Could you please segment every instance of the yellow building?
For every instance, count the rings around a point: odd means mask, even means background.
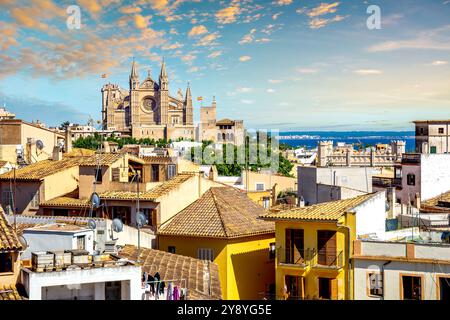
[[[172,218],[162,225],[158,233],[158,246],[160,250],[212,261],[218,265],[223,298],[228,300],[239,299],[261,299],[268,291],[273,291],[275,282],[274,263],[274,223],[260,220],[258,216],[265,213],[264,209],[248,198],[244,192],[230,187],[211,187],[203,196],[181,211]]]
[[[368,194],[349,199],[329,202],[302,208],[295,208],[287,210],[273,211],[260,217],[267,221],[275,221],[276,229],[276,299],[352,299],[352,271],[348,261],[353,252],[353,241],[356,237],[356,207],[360,207],[363,203],[372,198],[374,194]]]
[[[8,222],[6,217],[0,205],[0,300],[20,300],[22,299],[16,288],[17,283],[20,275],[20,260],[19,258],[20,252],[23,248],[12,226]]]

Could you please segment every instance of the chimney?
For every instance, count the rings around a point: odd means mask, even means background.
[[[110,153],[111,151],[110,146],[108,141],[104,141],[103,144],[103,152],[106,153]]]
[[[54,161],[58,161],[62,160],[62,152],[59,146],[54,146],[52,156],[52,160]]]
[[[72,137],[71,130],[69,126],[67,126],[65,136],[65,153],[68,153],[72,151]]]
[[[421,206],[421,198],[418,192],[417,194],[416,192],[415,197],[415,205],[418,210],[420,210]]]

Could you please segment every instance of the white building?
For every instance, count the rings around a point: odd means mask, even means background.
[[[354,300],[450,300],[450,244],[393,242],[379,241],[358,241],[354,242]]]
[[[133,264],[124,259],[120,259],[115,261],[110,260],[102,263],[102,266],[86,268],[77,267],[73,269],[68,268],[64,270],[43,272],[36,272],[27,268],[22,269],[21,281],[24,286],[28,296],[29,300],[141,300],[141,267]]]
[[[92,254],[94,250],[94,230],[84,227],[71,224],[59,223],[50,223],[52,224],[40,225],[23,230],[23,236],[26,240],[28,245],[27,249],[21,254],[21,260],[26,260],[31,259],[31,252],[44,251],[50,251],[54,250],[58,251],[63,250],[85,250]]]
[[[417,201],[424,201],[433,198],[450,190],[450,154],[403,154],[401,165],[395,166],[395,174],[394,183],[399,187],[396,193],[397,198],[397,202],[404,204],[409,204],[417,206]]]
[[[372,176],[376,169],[368,167],[297,167],[298,191],[298,198],[303,197],[306,205],[310,205],[320,203],[351,198],[363,194],[372,192]]]

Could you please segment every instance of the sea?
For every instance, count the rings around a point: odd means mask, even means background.
[[[401,140],[406,141],[406,152],[414,152],[415,146],[415,131],[350,131],[346,132],[328,131],[297,131],[293,132],[279,132],[279,143],[284,143],[296,148],[301,147],[305,147],[308,149],[316,148],[319,141],[332,140],[336,146],[336,142],[343,142],[349,144],[354,144],[356,149],[357,148],[369,146],[373,146],[379,143],[388,144],[394,140]]]

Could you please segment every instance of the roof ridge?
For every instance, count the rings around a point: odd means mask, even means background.
[[[218,206],[218,203],[215,195],[212,191],[212,187],[207,191],[210,191],[211,195],[218,213],[219,219],[221,223],[223,231],[224,231],[225,237],[229,237],[228,233],[226,229],[226,227],[223,220],[223,217]]]

